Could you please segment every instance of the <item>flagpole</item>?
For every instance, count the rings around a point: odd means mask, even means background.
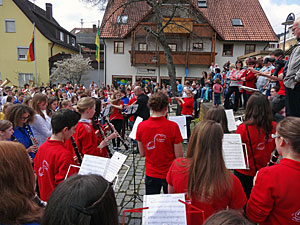
[[[33,33],[34,37],[34,56],[35,70],[35,87],[37,84],[37,67],[36,60],[37,62],[36,55],[36,45],[35,30],[35,23],[33,23],[34,27],[34,32],[33,30],[34,34]]]
[[[100,43],[100,37],[99,38],[99,49],[98,54],[99,54],[98,69],[98,79],[99,83],[98,87],[100,88],[101,84],[100,79],[100,52],[101,48]],[[99,28],[100,26],[100,20],[98,20],[98,29],[101,29]],[[100,33],[99,31],[99,37],[100,35]],[[95,35],[98,35],[98,31],[97,34]]]

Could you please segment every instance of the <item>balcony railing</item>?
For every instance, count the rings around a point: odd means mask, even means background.
[[[215,53],[213,52],[195,52],[177,51],[173,51],[172,53],[173,59],[173,63],[176,65],[202,65],[209,66],[211,63]],[[157,61],[162,65],[166,64],[166,59],[163,51],[158,52],[154,51],[129,51],[131,55],[131,62],[134,67],[137,64],[156,64],[155,60],[152,59],[156,57],[159,57]]]

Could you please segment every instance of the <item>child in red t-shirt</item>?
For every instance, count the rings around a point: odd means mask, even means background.
[[[123,101],[121,99],[121,93],[118,91],[117,91],[113,93],[111,103],[111,113],[109,117],[110,121],[114,126],[116,130],[119,134],[121,134],[123,122],[124,118],[122,114],[123,105],[124,105]],[[118,136],[116,144],[115,139],[112,140],[114,150],[120,150],[120,139]]]
[[[223,88],[221,84],[221,82],[219,78],[216,78],[215,80],[215,84],[213,85],[214,99],[214,106],[217,107],[221,104],[221,93],[223,92]]]
[[[81,155],[87,154],[97,156],[103,156],[102,149],[108,145],[108,141],[116,137],[115,132],[104,140],[98,139],[97,136],[99,136],[99,131],[95,131],[91,120],[95,113],[95,99],[88,97],[83,97],[78,101],[77,106],[77,111],[81,114],[81,118],[78,123],[76,129],[74,136],[78,149]]]
[[[64,180],[70,165],[75,163],[73,157],[73,149],[69,148],[65,145],[65,142],[70,139],[70,138],[75,131],[75,127],[80,117],[77,113],[67,109],[63,109],[58,111],[53,114],[51,122],[52,128],[52,133],[51,137],[46,140],[40,147],[38,151],[34,160],[34,169],[37,176],[38,183],[40,192],[40,196],[43,201],[48,201],[49,198],[52,192],[57,185]],[[68,175],[71,175],[75,173],[75,170],[70,170]]]
[[[137,133],[136,138],[138,142],[140,155],[146,157],[145,161],[146,175],[145,183],[146,187],[146,194],[159,194],[163,186],[164,193],[168,193],[167,188],[166,176],[170,166],[175,158],[182,157],[182,137],[178,125],[174,122],[167,120],[165,116],[168,109],[168,97],[160,91],[151,96],[148,103],[148,107],[152,110],[152,116],[147,120],[140,123],[137,129]]]
[[[204,211],[204,215],[205,219],[218,211],[229,208],[242,210],[243,207],[246,203],[246,197],[241,184],[237,177],[232,174],[225,166],[222,151],[223,130],[220,124],[211,120],[203,120],[197,124],[192,133],[187,152],[187,158],[181,158],[174,160],[167,174],[168,190],[169,193],[187,193],[186,199],[190,199],[188,202],[199,209]],[[196,225],[203,224],[202,214],[198,213],[187,213],[187,225]],[[188,209],[192,209],[191,207],[187,207]]]
[[[177,102],[182,108],[181,114],[186,117],[186,121],[187,131],[188,140],[189,140],[191,132],[190,130],[190,126],[193,116],[194,103],[193,94],[191,90],[187,89],[185,91],[187,95],[187,97],[183,99],[179,97],[175,97],[175,99]]]

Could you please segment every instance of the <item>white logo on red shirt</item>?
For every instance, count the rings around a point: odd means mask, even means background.
[[[154,140],[147,143],[146,148],[147,146],[147,150],[151,150],[155,148],[155,143],[158,142],[165,142],[166,138],[166,135],[162,134],[157,134],[154,136]]]
[[[258,150],[264,150],[265,146],[265,144],[266,143],[262,142],[258,144],[256,148]]]
[[[300,222],[300,208],[298,211],[292,214],[293,218],[291,219],[294,220],[296,222]]]
[[[38,170],[38,173],[41,178],[44,174],[45,170],[48,171],[49,166],[46,160],[43,160],[42,165]]]

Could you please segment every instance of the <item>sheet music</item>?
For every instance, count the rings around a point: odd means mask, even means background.
[[[110,111],[110,109],[111,105],[107,105],[104,109],[102,115],[105,117],[109,115]]]
[[[223,155],[226,167],[229,169],[246,169],[246,166],[243,151],[242,143],[240,134],[224,134],[223,143]]]
[[[127,156],[122,154],[118,152],[115,152],[111,159],[110,158],[109,163],[106,170],[105,179],[110,182],[112,182],[118,173],[121,168],[127,157]]]
[[[228,109],[230,110],[225,110],[226,115],[228,123],[228,130],[231,131],[236,131],[237,129],[237,127],[235,121],[234,114],[232,109]]]
[[[177,123],[178,125],[183,139],[187,139],[187,133],[186,120],[185,116],[171,116],[170,115],[169,120]]]
[[[130,114],[129,115],[133,114],[137,111],[138,107],[138,104],[133,104],[135,105],[129,105],[126,111],[126,114]]]
[[[178,199],[185,201],[184,194],[159,194],[157,195],[144,195],[143,200],[143,207],[150,207],[147,209],[143,210],[143,214],[142,223],[144,225],[187,225],[186,215],[186,211],[185,204],[179,202]]]
[[[107,165],[107,164],[109,161],[109,159],[107,158],[90,155],[85,154],[82,162],[81,167],[78,174],[80,175],[84,175],[93,174],[100,175],[104,177],[105,172]]]
[[[136,119],[136,121],[135,121],[131,132],[129,136],[130,138],[136,140],[136,136],[137,128],[140,122],[141,123],[143,120],[144,119],[138,116]]]

